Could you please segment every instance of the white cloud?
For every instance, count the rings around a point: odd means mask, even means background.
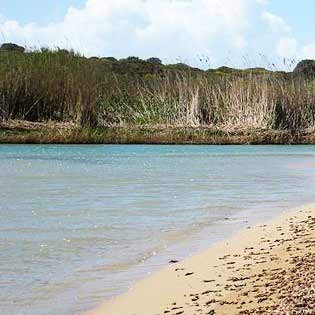
[[[285,37],[287,38],[282,38],[280,39],[276,49],[279,56],[285,58],[292,58],[296,57],[298,49],[298,43],[296,39],[292,37]]]
[[[266,1],[259,0],[255,2],[249,0],[109,0],[87,0],[85,5],[82,9],[70,8],[61,22],[44,25],[32,24],[22,25],[16,21],[0,21],[0,31],[5,41],[11,41],[28,46],[39,46],[43,45],[70,48],[70,47],[83,52],[87,55],[113,55],[119,57],[131,55],[138,55],[145,58],[154,55],[162,57],[174,57],[193,58],[199,54],[204,54],[218,56],[222,55],[222,51],[235,51],[242,50],[247,44],[246,32],[250,27],[250,22],[253,17],[253,11]]]
[[[277,53],[279,57],[284,58],[288,58],[293,59],[298,61],[304,59],[315,59],[315,43],[310,43],[303,45],[300,44],[296,38],[292,37],[285,37],[280,39],[277,45]]]
[[[84,7],[80,8],[71,7],[60,22],[41,25],[34,23],[24,25],[16,21],[9,20],[0,14],[0,39],[28,46],[48,46],[53,47],[72,48],[83,53],[88,56],[114,56],[119,58],[133,55],[145,58],[152,56],[160,57],[169,62],[175,62],[179,61],[196,64],[197,56],[205,56],[210,57],[210,66],[226,64],[238,66],[243,66],[241,56],[248,56],[255,59],[255,55],[265,54],[270,58],[278,57],[291,58],[315,58],[315,44],[300,45],[297,40],[292,34],[290,27],[281,16],[266,11],[267,0],[112,0],[86,0]],[[256,59],[252,62],[252,66],[256,66],[260,61]]]
[[[315,43],[310,43],[312,44],[308,44],[302,47],[302,52],[301,54],[303,58],[307,59],[311,58],[315,58]]]
[[[265,10],[262,14],[262,19],[265,23],[269,24],[268,25],[273,31],[278,32],[290,32],[290,28],[287,24],[282,17],[276,15],[266,11]]]
[[[268,4],[270,2],[267,0],[256,0],[257,3],[264,5]]]
[[[278,16],[266,11],[264,11],[261,16],[263,21],[267,24],[272,31],[274,36],[270,35],[270,40],[276,43],[275,49],[277,56],[285,59],[298,60],[315,57],[315,44],[309,44],[302,46],[298,41],[298,39],[293,36],[290,26],[288,25],[282,17]]]
[[[2,15],[0,11],[0,23],[2,23],[6,21],[6,19],[3,14]]]

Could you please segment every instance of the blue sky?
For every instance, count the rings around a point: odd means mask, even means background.
[[[10,19],[16,20],[22,23],[29,23],[33,22],[44,23],[55,22],[53,21],[61,20],[65,15],[67,11],[70,6],[74,6],[81,7],[86,2],[83,0],[44,0],[46,1],[38,0],[30,0],[26,1],[21,6],[22,0],[0,0],[0,13],[6,17]]]
[[[314,27],[315,13],[315,1],[311,0],[290,1],[286,0],[274,0],[269,2],[268,7],[270,11],[284,18],[287,24],[291,26],[294,36],[298,37],[302,41],[306,42],[310,40],[315,40],[315,37],[312,31]]]
[[[0,0],[0,40],[14,42],[30,47],[43,46],[73,48],[87,55],[125,57],[131,55],[136,55],[145,58],[156,55],[168,62],[180,61],[198,65],[200,56],[207,56],[210,66],[218,66],[224,64],[243,66],[267,66],[265,59],[272,60],[272,63],[277,63],[284,58],[294,59],[315,58],[315,36],[313,31],[315,4],[313,0],[290,1],[286,0],[143,0],[72,0],[46,1],[32,0],[23,2],[19,0]]]

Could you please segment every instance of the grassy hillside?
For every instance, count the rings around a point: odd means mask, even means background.
[[[27,52],[14,46],[3,46],[0,50],[0,119],[2,123],[14,120],[37,122],[49,121],[70,123],[81,128],[135,127],[156,128],[207,128],[231,132],[239,130],[284,130],[297,132],[313,129],[315,120],[315,81],[312,71],[314,65],[312,61],[307,61],[300,64],[294,73],[274,72],[259,68],[241,70],[224,67],[205,71],[182,64],[172,65],[163,65],[158,58],[152,58],[146,61],[133,57],[121,60],[113,58],[87,58],[64,50],[52,51],[45,49]]]

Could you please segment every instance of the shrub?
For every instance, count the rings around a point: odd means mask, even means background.
[[[146,62],[151,64],[158,65],[162,65],[162,63],[161,59],[154,57],[152,57],[148,59],[147,58]]]
[[[315,75],[315,61],[313,60],[304,60],[300,62],[299,62],[293,72],[294,75],[302,76],[307,77],[314,77]]]
[[[23,53],[25,52],[25,48],[16,44],[10,43],[5,43],[1,45],[0,50],[5,51],[12,51],[16,52]]]

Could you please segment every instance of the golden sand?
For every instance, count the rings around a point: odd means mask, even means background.
[[[315,314],[315,205],[311,205],[282,215],[268,224],[260,225],[241,232],[231,239],[212,246],[205,252],[179,263],[173,264],[159,272],[139,282],[127,293],[116,298],[87,314],[92,315],[179,315],[220,314]]]

